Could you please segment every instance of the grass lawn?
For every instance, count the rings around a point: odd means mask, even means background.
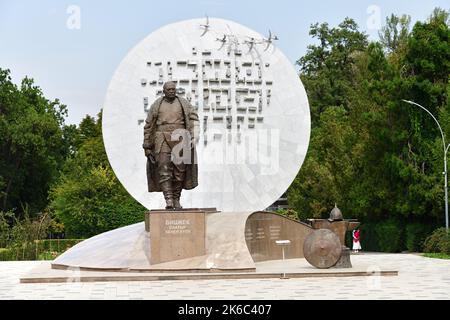
[[[449,255],[442,253],[424,253],[423,256],[426,257],[431,258],[446,259],[450,259],[450,255]]]

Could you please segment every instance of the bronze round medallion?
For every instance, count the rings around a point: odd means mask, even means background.
[[[321,269],[329,268],[336,264],[340,257],[342,252],[342,249],[340,241],[338,237],[335,233],[330,230],[326,229],[319,229],[314,231],[306,237],[303,247],[303,252],[306,260],[312,265],[318,268],[323,268]]]

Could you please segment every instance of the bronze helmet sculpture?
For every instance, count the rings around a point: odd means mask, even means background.
[[[343,220],[343,216],[341,210],[338,208],[336,204],[335,205],[335,206],[330,213],[329,221],[336,221]]]

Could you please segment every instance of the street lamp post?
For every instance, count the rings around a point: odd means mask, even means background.
[[[448,184],[447,163],[447,153],[450,146],[450,144],[446,146],[445,137],[443,131],[439,123],[432,113],[424,107],[412,101],[406,100],[401,100],[409,104],[414,105],[419,107],[428,113],[434,120],[438,126],[439,129],[441,134],[443,146],[444,158],[444,171],[443,173],[445,177],[444,185],[445,197],[445,216],[446,230],[448,231],[449,227],[448,212]]]

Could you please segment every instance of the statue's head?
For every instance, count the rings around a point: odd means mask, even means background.
[[[163,86],[163,92],[166,98],[170,99],[174,99],[176,95],[176,86],[175,82],[171,81],[167,81]]]

